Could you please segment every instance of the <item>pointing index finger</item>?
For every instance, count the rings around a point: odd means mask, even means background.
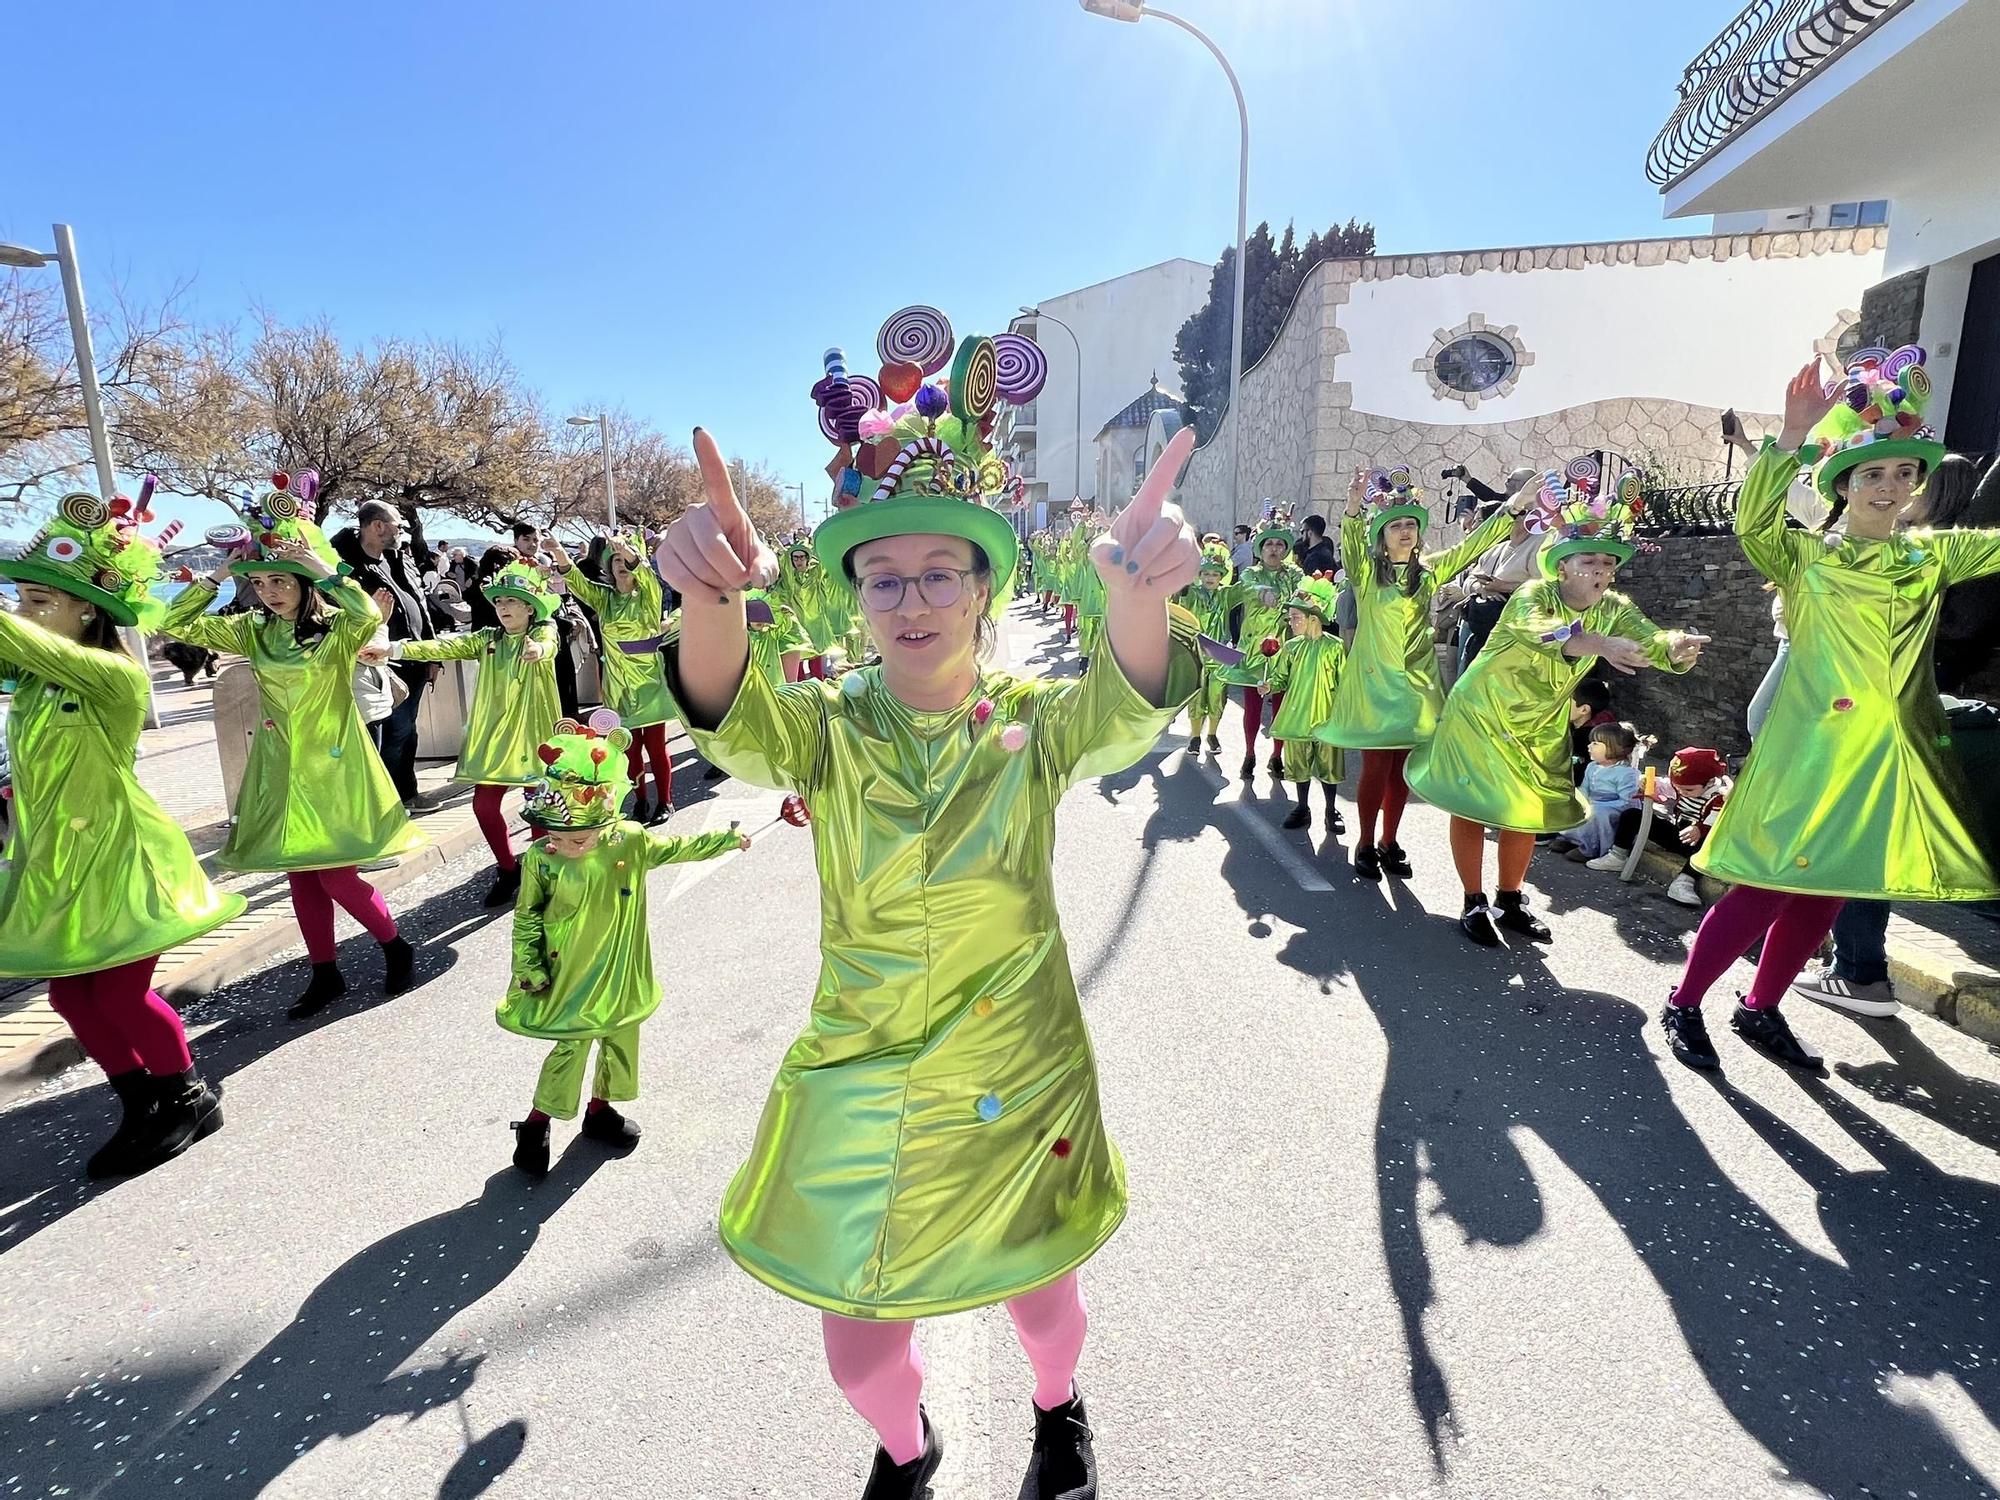
[[[1171,492],[1194,445],[1194,430],[1185,426],[1174,435],[1150,471],[1129,505],[1121,512],[1113,529],[1119,541],[1130,547],[1146,536],[1160,516],[1162,506]]]
[[[703,480],[706,500],[720,529],[741,558],[749,529],[748,517],[735,493],[727,463],[713,437],[698,426],[693,434],[693,447]]]

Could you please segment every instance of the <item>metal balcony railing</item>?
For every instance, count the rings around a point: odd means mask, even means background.
[[[1037,402],[1032,400],[1014,409],[1013,424],[1016,429],[1035,427],[1037,420]]]
[[[1785,95],[1803,79],[1891,13],[1901,9],[1911,0],[1753,0],[1688,66],[1679,85],[1680,104],[1650,148],[1646,168],[1649,180],[1664,188],[1699,164],[1707,155]]]

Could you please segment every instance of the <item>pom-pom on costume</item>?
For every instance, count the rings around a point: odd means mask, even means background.
[[[1762,935],[1763,949],[1745,1008],[1772,1012],[1848,897],[1929,901],[1980,901],[2000,896],[2000,871],[1965,817],[1976,802],[1953,756],[1935,682],[1931,650],[1944,590],[2000,571],[2000,530],[1910,530],[1883,540],[1825,536],[1786,525],[1786,494],[1803,465],[1817,461],[1814,484],[1832,498],[1836,479],[1875,459],[1914,459],[1930,473],[1945,451],[1921,420],[1931,391],[1921,348],[1864,351],[1851,358],[1840,399],[1796,456],[1768,441],[1743,481],[1734,526],[1745,556],[1779,588],[1790,642],[1787,665],[1763,726],[1693,867],[1736,886],[1705,917],[1673,1003],[1693,1007],[1728,966]]]
[[[1234,573],[1228,548],[1212,543],[1203,549],[1203,560],[1196,580],[1175,601],[1193,616],[1202,635],[1214,641],[1227,641],[1231,607],[1228,589]],[[1215,743],[1227,701],[1227,683],[1222,679],[1220,665],[1204,656],[1200,686],[1189,706],[1190,730],[1190,751],[1197,751],[1203,732]]]
[[[823,966],[809,1024],[781,1064],[747,1161],[731,1183],[720,1214],[724,1247],[753,1277],[824,1312],[828,1356],[847,1396],[876,1427],[893,1464],[915,1462],[927,1447],[918,1427],[910,1320],[1008,1301],[1039,1373],[1051,1344],[1026,1333],[1054,1322],[1082,1343],[1081,1307],[1072,1273],[1107,1241],[1126,1213],[1124,1170],[1099,1114],[1097,1075],[1057,916],[1052,877],[1055,805],[1068,785],[1136,763],[1193,693],[1199,674],[1191,622],[1178,615],[1163,706],[1141,697],[1108,653],[1080,682],[984,671],[958,707],[918,712],[891,694],[878,667],[779,688],[747,671],[722,721],[693,729],[698,749],[743,781],[796,793],[808,802],[821,892]],[[972,542],[991,562],[994,606],[1004,606],[1018,548],[1011,523],[993,504],[1009,487],[981,432],[993,401],[989,340],[931,333],[931,310],[914,308],[885,324],[884,335],[913,325],[932,369],[954,364],[948,384],[923,387],[915,415],[888,414],[895,475],[822,523],[814,537],[821,564],[843,577],[852,549],[885,537],[940,534]],[[851,1373],[859,1366],[909,1371],[908,1400],[888,1399]]]
[[[406,814],[358,711],[352,685],[356,657],[382,622],[374,603],[348,576],[317,527],[300,513],[312,490],[282,475],[248,518],[260,529],[236,547],[243,555],[229,569],[239,580],[263,570],[295,574],[304,588],[318,587],[333,613],[323,633],[301,642],[296,625],[259,608],[231,615],[207,615],[216,591],[208,578],[190,583],[170,604],[161,632],[195,645],[247,658],[258,686],[261,718],[254,730],[230,836],[217,861],[230,870],[285,872],[312,963],[329,967],[323,983],[335,984],[333,907],[340,904],[386,948],[393,990],[407,983],[407,944],[402,943],[384,900],[355,870],[359,864],[406,854],[426,841]],[[304,545],[335,571],[316,585],[308,569],[270,547],[280,541]]]
[[[12,612],[0,609],[0,687],[12,696],[6,731],[13,775],[12,826],[6,861],[0,864],[0,978],[47,978],[51,1005],[66,1020],[86,1053],[102,1067],[126,1106],[126,1123],[90,1164],[94,1176],[144,1169],[221,1123],[214,1096],[194,1078],[184,1030],[175,1012],[149,986],[158,955],[241,915],[245,900],[210,885],[181,830],[140,786],[133,771],[150,691],[146,670],[128,655],[77,643]],[[63,497],[52,519],[17,558],[0,561],[0,577],[54,589],[90,603],[122,626],[153,621],[161,610],[148,589],[159,572],[159,550],[136,530],[144,508],[79,492]]]
[[[619,818],[618,809],[631,789],[622,764],[629,734],[608,710],[599,709],[583,725],[563,719],[536,751],[543,775],[528,788],[527,816],[540,830],[599,832],[588,851],[568,857],[541,843],[525,853],[514,919],[512,982],[496,1008],[497,1023],[509,1031],[555,1043],[540,1072],[533,1108],[540,1116],[568,1119],[577,1114],[590,1046],[598,1046],[592,1101],[626,1101],[637,1097],[640,1024],[656,1010],[663,995],[652,966],[647,909],[647,873],[661,865],[717,858],[740,846],[733,828],[683,838],[660,834]]]
[[[391,654],[403,661],[475,660],[479,668],[454,781],[476,786],[473,811],[503,874],[518,869],[501,809],[506,788],[524,786],[540,777],[543,767],[537,753],[545,728],[561,713],[554,658],[560,642],[552,619],[560,602],[538,568],[520,561],[503,566],[482,588],[488,600],[513,599],[533,612],[527,629],[517,633],[496,626],[434,638],[394,643]],[[502,882],[493,904],[500,904],[511,891],[512,882]],[[532,646],[538,659],[528,658]]]

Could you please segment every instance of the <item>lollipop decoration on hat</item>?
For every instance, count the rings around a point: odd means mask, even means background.
[[[319,481],[316,471],[303,469],[297,476],[281,470],[271,475],[271,490],[246,510],[244,520],[251,533],[239,559],[231,564],[231,573],[238,576],[258,571],[286,571],[309,579],[317,577],[309,568],[285,556],[281,547],[302,546],[314,553],[331,571],[345,575],[353,571],[341,562],[318,527],[305,513],[318,493]]]
[[[630,746],[630,735],[615,712],[598,708],[584,724],[568,718],[558,720],[537,753],[546,771],[525,789],[524,817],[537,828],[570,831],[607,827],[617,821],[620,807],[632,787],[625,769],[625,752]]]
[[[517,561],[505,564],[482,586],[482,592],[489,601],[511,598],[527,605],[533,610],[536,623],[548,620],[557,612],[560,602],[541,570],[530,563]]]
[[[142,483],[139,503],[120,495],[108,503],[82,490],[63,496],[49,521],[16,558],[0,561],[0,577],[51,587],[93,603],[120,625],[151,629],[164,614],[164,605],[149,593],[153,582],[161,577],[160,542],[142,536],[138,525],[153,518],[149,505],[155,481],[149,474]]]
[[[1530,531],[1546,530],[1549,534],[1538,556],[1544,577],[1557,578],[1559,562],[1565,557],[1581,554],[1609,555],[1622,565],[1640,549],[1632,533],[1644,486],[1636,472],[1623,473],[1609,495],[1599,494],[1603,468],[1595,456],[1585,455],[1572,461],[1561,473],[1551,469],[1545,476],[1537,507],[1528,524]]]
[[[1288,548],[1296,541],[1296,533],[1291,522],[1289,507],[1274,501],[1267,501],[1264,506],[1264,521],[1252,537],[1253,557],[1260,557],[1265,541],[1274,537],[1282,539]]]
[[[1810,442],[1822,451],[1813,479],[1822,496],[1831,503],[1835,498],[1834,481],[1860,464],[1885,459],[1912,458],[1922,464],[1927,475],[1945,455],[1945,446],[1923,419],[1933,390],[1923,347],[1908,344],[1892,352],[1874,348],[1859,351],[1849,360],[1844,381],[1828,383],[1827,393],[1841,398],[1812,431]]]
[[[1369,517],[1369,545],[1374,546],[1386,526],[1397,519],[1412,519],[1422,528],[1428,525],[1430,517],[1420,489],[1407,465],[1388,469],[1375,469],[1369,477],[1368,493]]]

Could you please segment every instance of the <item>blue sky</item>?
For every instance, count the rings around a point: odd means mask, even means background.
[[[20,7],[9,19],[12,124],[0,184],[0,238],[42,244],[53,219],[74,224],[87,277],[147,293],[190,275],[198,313],[232,319],[256,303],[288,319],[327,314],[349,340],[399,333],[503,342],[555,408],[621,403],[681,438],[696,422],[818,497],[828,454],[806,396],[828,343],[869,351],[883,315],[914,300],[943,306],[959,331],[997,331],[1018,305],[1178,255],[1211,261],[1233,232],[1237,129],[1225,79],[1195,39],[1158,20],[1123,26],[1082,12],[1074,0],[790,0],[710,5],[610,0],[586,7],[357,1],[338,6],[100,4]],[[1252,116],[1251,218],[1315,228],[1351,215],[1373,221],[1388,252],[1670,233],[1641,165],[1685,63],[1736,10],[1730,0],[1666,7],[1532,0],[1177,0],[1237,65]],[[79,71],[97,81],[95,103],[75,97]]]

